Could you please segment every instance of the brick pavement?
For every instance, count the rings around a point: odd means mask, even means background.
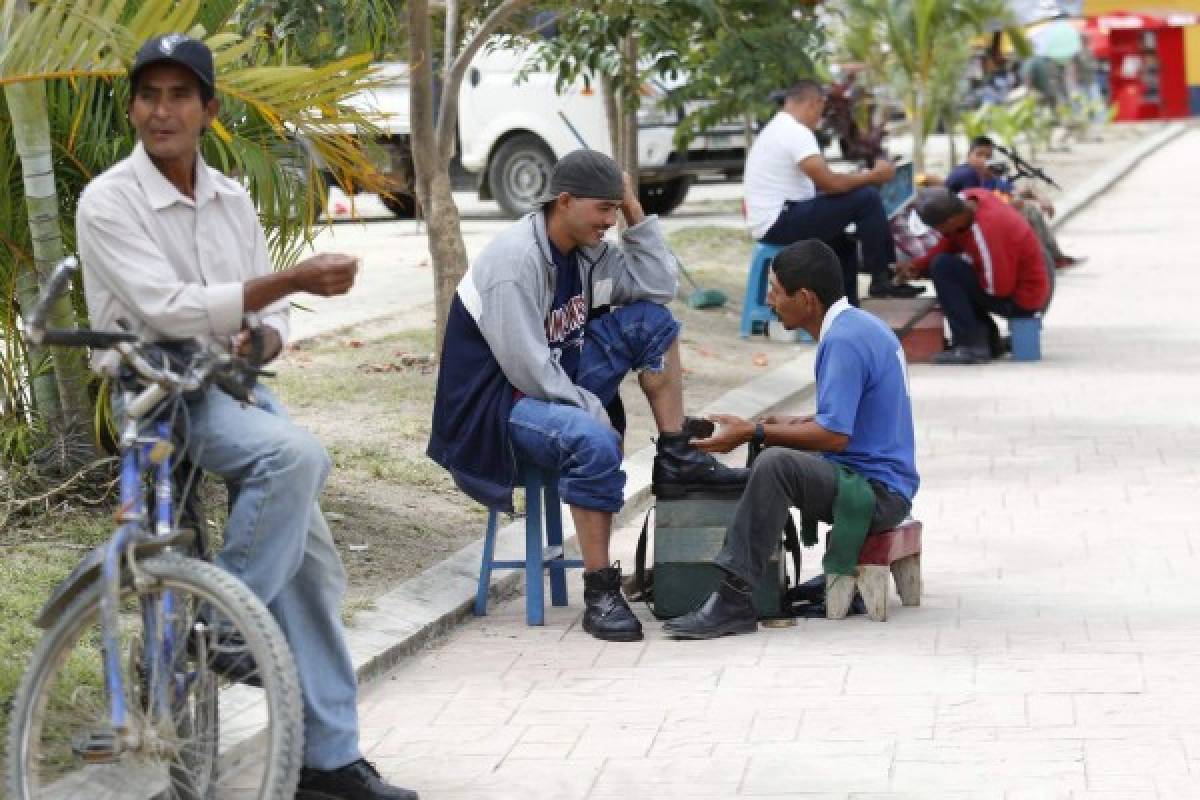
[[[1190,132],[1153,157],[1070,224],[1063,236],[1071,251],[1090,254],[1090,264],[1062,278],[1043,336],[1044,362],[963,368],[912,367],[922,488],[915,512],[926,524],[924,606],[901,609],[894,594],[889,622],[804,620],[794,627],[709,642],[673,642],[646,613],[647,640],[639,644],[604,644],[581,632],[578,578],[568,609],[548,609],[546,628],[526,628],[520,599],[463,626],[434,648],[404,663],[362,696],[364,746],[385,774],[430,800],[639,797],[936,798],[1127,800],[1200,797],[1200,630],[1197,625],[1200,528],[1193,516],[1200,486],[1200,340],[1195,307],[1200,291],[1194,236],[1200,189],[1179,176],[1200,174],[1200,132]],[[633,532],[624,531],[621,546],[631,549]]]

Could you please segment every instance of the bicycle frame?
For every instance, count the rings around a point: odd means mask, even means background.
[[[154,422],[154,436],[140,436],[138,418],[130,417],[125,420],[121,438],[120,507],[117,531],[106,547],[102,570],[101,621],[105,670],[105,685],[109,696],[111,723],[115,731],[126,731],[128,713],[120,664],[121,650],[117,638],[123,556],[128,557],[133,568],[133,546],[146,537],[169,535],[173,529],[172,452],[155,451],[170,443],[170,425],[161,421]],[[174,664],[176,652],[175,629],[170,624],[159,630],[160,620],[169,619],[174,609],[174,596],[169,591],[140,600],[144,629],[144,641],[141,656],[154,718],[171,712],[172,695],[178,695],[184,687],[169,685],[170,666]],[[155,477],[155,521],[153,533],[149,532],[146,508],[141,477],[153,466]],[[133,395],[130,391],[125,397],[127,409]]]

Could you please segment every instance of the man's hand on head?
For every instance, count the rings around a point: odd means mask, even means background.
[[[695,447],[706,452],[719,453],[727,453],[750,441],[753,436],[755,428],[755,423],[733,415],[719,414],[707,416],[712,421],[717,423],[718,427],[713,436],[705,439],[693,439],[690,443]]]
[[[637,225],[645,219],[645,214],[631,176],[627,173],[622,173],[624,188],[624,195],[620,204],[620,210],[625,220],[627,226]]]
[[[358,258],[349,255],[337,253],[320,253],[299,263],[290,270],[295,290],[326,297],[345,294],[353,286],[358,268]]]

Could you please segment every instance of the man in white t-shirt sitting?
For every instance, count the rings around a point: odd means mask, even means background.
[[[869,292],[872,297],[910,297],[921,293],[924,289],[892,282],[892,266],[896,261],[895,248],[878,188],[896,175],[892,162],[882,158],[868,171],[849,174],[833,172],[825,162],[813,130],[821,119],[825,102],[823,88],[813,80],[801,80],[782,93],[782,108],[760,132],[747,157],[744,175],[745,200],[748,224],[755,239],[769,244],[786,245],[805,239],[818,239],[831,246],[841,262],[847,299],[857,306],[858,254],[856,244],[844,232],[852,222],[856,228],[855,236],[862,247],[864,267],[872,276]]]

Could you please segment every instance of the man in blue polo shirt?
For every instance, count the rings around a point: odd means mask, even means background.
[[[897,526],[907,515],[919,483],[914,456],[914,434],[904,353],[894,333],[875,316],[849,305],[845,297],[838,258],[825,243],[809,239],[789,246],[774,259],[768,302],[786,329],[803,328],[819,341],[816,360],[817,412],[814,417],[771,417],[755,422],[729,415],[712,415],[719,428],[711,438],[692,442],[698,449],[725,453],[750,442],[766,446],[755,462],[716,564],[727,574],[724,581],[699,609],[665,624],[664,629],[675,637],[701,639],[757,630],[751,595],[779,541],[793,506],[807,519],[833,523],[840,539],[877,533]],[[847,502],[853,493],[861,499],[857,506]]]

